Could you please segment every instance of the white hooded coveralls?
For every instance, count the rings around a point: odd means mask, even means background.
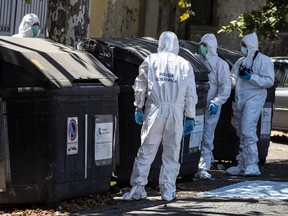
[[[211,163],[214,159],[213,155],[214,143],[213,145],[214,137],[214,132],[218,122],[220,116],[221,110],[221,106],[226,102],[230,95],[231,91],[231,82],[229,64],[219,57],[217,53],[217,40],[214,34],[210,33],[204,35],[201,39],[200,43],[205,43],[208,49],[208,52],[205,58],[201,57],[205,65],[210,69],[210,73],[208,75],[210,88],[207,94],[206,101],[204,131],[201,150],[201,155],[198,167],[199,171],[209,171],[211,167]],[[218,112],[214,115],[210,115],[208,108],[211,102],[218,106]]]
[[[272,62],[268,56],[258,53],[254,60],[253,59],[255,52],[258,51],[258,39],[256,33],[245,35],[242,39],[248,49],[248,55],[239,59],[233,66],[231,72],[232,83],[235,88],[235,101],[233,104],[233,109],[232,124],[237,131],[237,135],[240,139],[240,150],[237,156],[238,164],[244,172],[248,165],[254,165],[258,167],[258,152],[257,143],[258,139],[257,134],[257,124],[263,107],[267,96],[267,90],[265,89],[272,87],[274,83],[274,67]],[[252,68],[253,72],[251,78],[248,80],[243,79],[238,76],[239,71],[239,67],[241,63],[248,68],[251,68],[253,62],[253,66]]]
[[[134,105],[139,108],[143,107],[146,97],[145,109],[144,113],[145,117],[141,131],[141,145],[136,156],[130,181],[131,185],[139,185],[146,186],[147,180],[151,165],[154,159],[160,144],[163,144],[162,163],[159,179],[159,185],[172,193],[176,193],[175,183],[180,167],[179,159],[180,149],[180,145],[183,133],[183,116],[191,118],[195,118],[195,111],[198,100],[193,69],[189,62],[178,55],[179,47],[177,36],[172,32],[163,32],[159,38],[158,53],[150,54],[139,67],[139,74],[135,80],[134,86],[135,98]]]
[[[28,13],[30,14],[27,14],[23,17],[21,22],[19,26],[18,34],[13,35],[12,37],[29,37],[33,38],[33,33],[31,28],[35,23],[39,23],[39,19],[38,16],[32,13]],[[35,37],[39,36],[40,32],[40,30],[39,29],[38,35]]]

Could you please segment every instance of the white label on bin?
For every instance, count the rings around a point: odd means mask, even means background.
[[[272,115],[271,117],[272,112],[272,108],[262,108],[261,119],[261,131],[260,133],[261,135],[266,134],[270,134],[271,128],[271,121]]]
[[[113,123],[111,122],[107,122],[109,123],[96,123],[95,128],[95,161],[98,160],[112,159],[112,151],[113,131]]]
[[[78,154],[78,117],[69,117],[67,120],[67,155]]]
[[[199,115],[194,118],[195,120],[195,126],[190,137],[189,145],[189,149],[197,147],[198,148],[200,148],[202,140],[204,127],[204,115]]]

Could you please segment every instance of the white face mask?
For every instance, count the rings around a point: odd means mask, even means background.
[[[242,55],[246,57],[248,55],[248,51],[247,47],[245,47],[241,46],[241,51]]]

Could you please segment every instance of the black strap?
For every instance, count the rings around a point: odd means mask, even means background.
[[[254,55],[252,61],[251,69],[252,69],[254,62],[255,59],[259,52],[258,50],[257,50]]]

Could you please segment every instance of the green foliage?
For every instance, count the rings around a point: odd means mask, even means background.
[[[26,3],[29,4],[30,4],[30,0],[26,0]]]
[[[278,38],[278,32],[288,32],[288,24],[285,17],[288,17],[288,0],[267,0],[266,5],[262,9],[258,11],[254,11],[246,12],[240,15],[237,19],[232,21],[226,26],[222,26],[218,33],[231,33],[234,29],[240,32],[239,36],[241,37],[256,30],[258,35],[262,35],[271,40],[272,41]]]

